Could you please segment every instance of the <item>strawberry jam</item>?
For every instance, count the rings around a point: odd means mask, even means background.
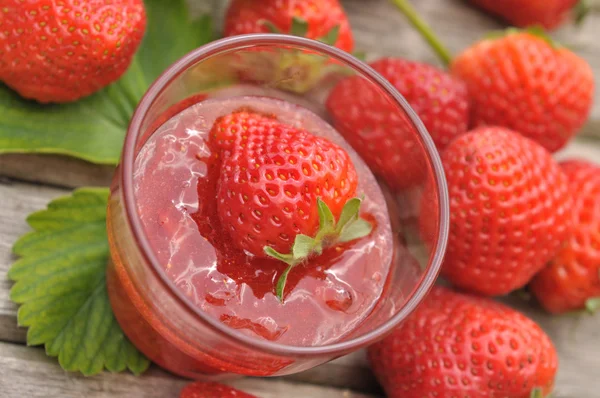
[[[134,187],[138,211],[146,235],[156,256],[175,288],[185,293],[194,305],[229,327],[256,338],[293,346],[313,346],[333,343],[352,331],[366,318],[381,296],[392,259],[392,235],[385,199],[374,177],[364,163],[334,129],[310,111],[283,101],[259,97],[240,97],[232,99],[213,99],[198,103],[184,110],[163,124],[141,149],[135,163]],[[374,226],[372,232],[366,237],[325,249],[323,254],[293,268],[288,278],[283,302],[276,297],[275,284],[287,265],[275,259],[257,258],[240,249],[221,226],[215,210],[216,182],[218,175],[214,145],[209,139],[209,131],[218,117],[229,114],[240,108],[273,115],[282,123],[306,130],[315,135],[324,137],[345,149],[354,164],[358,177],[357,197],[364,197],[360,214]]]

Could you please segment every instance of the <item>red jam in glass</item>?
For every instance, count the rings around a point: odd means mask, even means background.
[[[163,124],[144,145],[135,162],[134,187],[139,215],[146,234],[159,261],[176,288],[184,292],[197,307],[228,326],[251,336],[288,345],[303,346],[323,345],[334,342],[353,330],[372,310],[381,294],[390,267],[393,246],[385,199],[375,179],[367,167],[334,129],[310,111],[284,101],[260,97],[240,97],[233,99],[203,101],[186,109]],[[210,156],[212,149],[207,136],[215,119],[241,108],[274,115],[283,123],[307,130],[315,135],[322,136],[344,148],[350,155],[357,171],[359,180],[357,196],[364,196],[361,214],[375,226],[368,237],[326,250],[322,255],[294,268],[288,278],[284,304],[275,296],[275,283],[287,265],[279,261],[252,258],[237,248],[218,224],[218,219],[206,203],[215,200],[214,174]]]

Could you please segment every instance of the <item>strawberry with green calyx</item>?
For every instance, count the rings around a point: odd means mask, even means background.
[[[248,254],[258,258],[276,258],[288,264],[288,268],[281,277],[276,290],[281,300],[288,273],[294,266],[319,254],[327,247],[360,238],[369,234],[372,228],[371,224],[358,217],[361,200],[354,198],[358,181],[356,171],[347,153],[341,148],[324,138],[315,136],[306,131],[283,124],[271,116],[263,115],[250,111],[242,110],[217,119],[211,130],[211,139],[220,152],[221,162],[217,186],[217,211],[221,226],[227,230],[233,242]]]
[[[466,83],[471,101],[471,122],[473,126],[492,125],[510,128],[536,141],[552,152],[560,149],[578,132],[589,116],[593,100],[594,78],[589,64],[572,52],[553,43],[539,28],[526,30],[509,29],[504,36],[495,35],[479,42],[464,51],[454,59],[406,0],[393,0],[423,35],[446,64],[450,66],[451,73]]]
[[[309,25],[307,21],[299,17],[293,17],[290,30],[288,33],[291,35],[301,37],[306,37],[307,33],[308,33]],[[336,25],[328,32],[323,36],[315,38],[315,40],[322,42],[334,47],[339,38],[340,32],[340,26]],[[264,19],[263,23],[271,33],[281,34],[286,32],[281,31],[270,21]]]
[[[369,235],[373,227],[369,222],[359,217],[359,212],[361,200],[357,198],[350,199],[343,208],[337,223],[334,216],[328,206],[319,198],[317,198],[317,203],[319,215],[319,228],[314,238],[301,234],[296,235],[293,246],[289,254],[281,254],[269,246],[265,246],[264,250],[267,255],[289,264],[277,283],[276,290],[277,296],[281,299],[283,298],[287,277],[292,268],[313,256],[322,254],[324,248],[338,244],[349,242],[362,237]]]
[[[553,29],[557,27],[565,21],[571,18],[578,22],[582,20],[589,11],[589,5],[586,4],[588,0],[470,0],[471,3],[490,13],[498,16],[515,26],[520,27],[527,27],[537,25],[543,26],[546,29]]]
[[[224,35],[229,36],[254,33],[283,33],[318,40],[326,44],[337,47],[347,52],[352,52],[354,45],[351,29],[346,15],[338,0],[233,0],[226,13]],[[330,58],[318,54],[291,48],[255,47],[243,54],[243,66],[240,73],[242,79],[259,84],[275,85],[279,89],[303,94],[318,86],[320,81],[331,73],[345,73],[343,69],[330,62]],[[257,64],[258,68],[248,68],[249,64]]]
[[[584,309],[592,313],[600,303],[600,247],[600,166],[584,161],[572,160],[561,163],[561,167],[568,179],[570,191],[575,193],[571,210],[571,216],[573,228],[570,238],[560,249],[558,253],[543,270],[538,273],[529,286],[530,290],[540,303],[543,308],[552,313],[563,313],[569,311]]]
[[[129,66],[144,34],[146,22],[143,0],[117,0],[113,1],[99,0],[80,1],[74,0],[43,0],[25,3],[19,0],[7,0],[2,2],[0,21],[4,34],[0,34],[0,80],[26,98],[36,100],[42,103],[60,103],[74,101],[91,94],[119,79]]]
[[[341,5],[338,0],[233,0],[229,6],[225,19],[224,36],[230,36],[254,33],[288,33],[294,35],[322,41],[348,52],[352,52],[354,43],[348,19]]]

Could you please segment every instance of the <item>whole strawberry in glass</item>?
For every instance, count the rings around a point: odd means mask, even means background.
[[[345,150],[325,138],[316,136],[305,130],[281,123],[274,117],[250,111],[243,110],[218,118],[210,132],[211,139],[218,149],[217,155],[220,160],[220,170],[216,190],[216,208],[221,227],[227,231],[232,241],[247,254],[256,258],[274,258],[288,265],[277,284],[276,291],[279,298],[283,298],[287,275],[295,266],[323,253],[324,249],[369,235],[374,225],[359,216],[361,200],[355,197],[358,179],[353,163]]]

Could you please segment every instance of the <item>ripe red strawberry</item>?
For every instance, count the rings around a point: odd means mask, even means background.
[[[373,369],[389,398],[438,397],[451,397],[455,396],[475,398],[501,397],[528,398],[535,388],[541,388],[544,397],[552,391],[558,362],[556,351],[550,339],[537,324],[520,313],[506,306],[488,299],[457,293],[442,287],[435,287],[420,306],[388,337],[368,349],[368,356]]]
[[[393,190],[401,189],[421,182],[425,168],[422,157],[422,152],[417,141],[415,128],[396,106],[389,102],[372,84],[360,77],[348,77],[335,87],[327,100],[326,106],[331,115],[338,130],[359,153],[375,173],[383,177]],[[406,98],[427,128],[438,148],[443,148],[455,137],[467,131],[468,125],[468,99],[465,85],[437,68],[426,64],[399,59],[385,58],[372,63],[371,66],[392,84]]]
[[[353,50],[354,44],[351,29],[346,15],[338,0],[233,0],[228,8],[225,19],[224,36],[231,36],[243,34],[278,32],[288,33],[326,42],[348,52]]]
[[[559,313],[584,308],[587,301],[596,297],[600,297],[600,167],[584,161],[571,160],[560,164],[568,179],[570,191],[575,193],[570,215],[573,223],[573,232],[568,242],[560,250],[558,254],[547,267],[537,274],[530,285],[530,289],[545,309],[554,313]]]
[[[587,62],[567,49],[554,47],[547,39],[527,32],[516,32],[500,38],[483,40],[469,48],[455,58],[451,65],[452,73],[466,82],[471,99],[472,122],[475,126],[486,125],[497,125],[512,129],[538,142],[551,151],[556,151],[565,145],[577,132],[587,119],[591,108],[594,90],[594,79],[592,71]]]
[[[227,229],[232,240],[242,249],[256,257],[275,258],[288,264],[289,269],[314,254],[321,254],[324,248],[333,244],[347,242],[370,234],[372,225],[358,217],[360,200],[354,197],[357,186],[357,174],[349,156],[343,149],[324,138],[315,136],[304,130],[285,125],[272,117],[246,111],[240,111],[217,119],[211,131],[211,138],[221,152],[222,161],[217,190],[217,211],[222,227]],[[280,297],[285,286],[286,273],[277,290]]]
[[[241,391],[229,386],[217,383],[199,382],[195,382],[190,384],[189,384],[183,388],[180,394],[180,398],[256,398],[255,396]]]
[[[442,274],[455,285],[484,295],[502,295],[522,287],[554,257],[569,234],[571,197],[566,177],[547,151],[535,142],[507,129],[495,127],[482,127],[459,137],[451,143],[441,155],[447,179],[450,199],[450,234]],[[423,217],[422,222],[427,236],[435,236],[428,232],[427,218]]]
[[[44,103],[73,101],[91,94],[119,78],[126,70],[143,37],[146,21],[144,6],[142,0],[43,0],[24,2],[20,0],[3,0],[0,15],[0,80],[24,97]]]
[[[573,16],[574,9],[582,0],[478,0],[470,0],[470,2],[495,15],[499,16],[515,26],[524,27],[536,25],[540,25],[547,29],[552,29],[556,27],[566,20],[569,16]]]

